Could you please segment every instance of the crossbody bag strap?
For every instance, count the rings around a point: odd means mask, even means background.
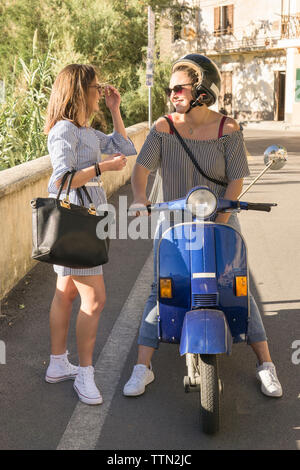
[[[172,121],[167,116],[163,116],[167,121],[168,122],[171,129],[174,133],[190,158],[194,165],[202,176],[214,183],[220,185],[224,187],[227,187],[227,183],[215,179],[210,177],[204,173],[204,172],[200,167],[194,156],[191,151],[186,144],[176,129]]]

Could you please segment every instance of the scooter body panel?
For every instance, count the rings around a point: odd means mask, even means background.
[[[180,345],[180,354],[183,355],[188,353],[197,354],[216,354],[225,353],[230,354],[232,347],[232,338],[226,318],[223,312],[219,310],[207,309],[203,309],[199,310],[193,310],[186,313],[183,324]]]
[[[179,224],[169,228],[163,233],[158,245],[157,268],[158,280],[165,278],[172,280],[172,298],[162,298],[158,287],[158,319],[160,342],[180,343],[183,324],[186,313],[192,310],[207,309],[219,310],[224,313],[232,337],[246,334],[248,322],[249,302],[248,295],[242,296],[236,296],[235,281],[237,276],[247,277],[247,293],[248,291],[248,271],[246,245],[240,233],[229,225],[198,221]]]

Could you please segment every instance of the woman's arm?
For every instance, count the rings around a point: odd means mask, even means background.
[[[230,181],[227,187],[225,194],[223,198],[226,199],[233,200],[237,200],[237,198],[241,192],[242,191],[243,183],[243,178],[235,180],[231,181]],[[216,218],[215,221],[217,223],[222,223],[226,224],[228,221],[231,214],[232,213],[219,213]]]
[[[120,109],[111,112],[111,114],[113,122],[114,130],[123,136],[126,140],[128,139],[123,120],[121,116]]]
[[[150,202],[147,198],[146,191],[149,174],[160,166],[161,144],[161,139],[154,126],[150,131],[136,160],[131,179],[133,195],[133,204],[144,205],[150,204]]]
[[[76,188],[86,184],[89,180],[96,176],[95,169],[94,165],[77,171],[72,180],[71,188]],[[127,159],[123,156],[117,156],[112,159],[98,163],[101,173],[108,171],[119,171],[123,169],[126,164]],[[55,182],[56,187],[59,188],[62,180],[61,178]],[[67,186],[67,181],[63,188],[64,190]]]
[[[105,96],[106,104],[109,109],[110,110],[113,122],[114,130],[123,136],[127,141],[127,136],[125,128],[122,117],[120,111],[121,95],[115,87],[109,85],[105,89]]]
[[[226,173],[229,180],[230,180],[223,199],[236,200],[242,191],[243,185],[243,180],[245,176],[249,175],[246,152],[242,136],[229,136],[234,132],[240,130],[239,124],[233,118],[227,118],[224,125],[224,129],[223,133],[229,137],[225,139],[226,161]],[[231,214],[232,213],[221,213],[217,215],[215,222],[219,223],[227,223]]]
[[[138,163],[136,163],[134,167],[132,175],[131,180],[133,195],[133,201],[132,205],[137,204],[142,205],[140,204],[146,205],[151,203],[147,198],[146,193],[147,184],[150,171],[146,168]]]

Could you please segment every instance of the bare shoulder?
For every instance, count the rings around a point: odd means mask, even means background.
[[[156,130],[159,132],[169,133],[169,125],[165,118],[161,117],[156,121],[155,126]]]
[[[230,134],[235,131],[240,130],[240,127],[236,120],[230,117],[227,117],[224,124],[224,134]]]

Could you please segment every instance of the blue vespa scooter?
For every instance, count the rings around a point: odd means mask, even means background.
[[[157,308],[159,335],[160,341],[180,345],[180,355],[186,355],[187,375],[184,379],[185,392],[200,391],[200,417],[202,429],[205,433],[213,434],[219,430],[219,409],[222,386],[218,372],[218,355],[225,353],[229,355],[235,338],[246,340],[249,312],[249,274],[246,244],[241,234],[234,228],[226,224],[215,223],[211,220],[218,212],[229,212],[245,210],[270,211],[275,204],[255,203],[217,199],[213,192],[206,187],[199,186],[192,189],[185,198],[148,206],[148,212],[167,211],[189,213],[191,217],[190,221],[170,224],[160,236],[157,253],[157,269],[158,289]],[[272,146],[265,153],[265,162],[267,166],[260,176],[269,168],[276,169],[282,168],[286,160],[286,152],[284,148]]]

